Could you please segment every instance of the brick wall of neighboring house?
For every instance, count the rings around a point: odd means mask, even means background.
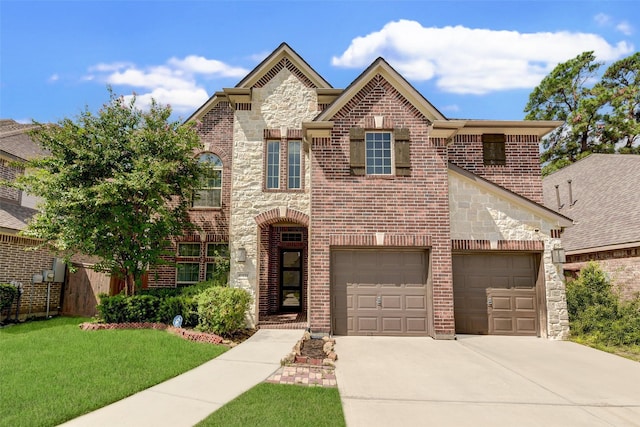
[[[198,134],[203,145],[203,149],[195,154],[212,153],[218,156],[223,164],[222,191],[221,196],[222,204],[221,208],[195,208],[190,210],[189,215],[190,221],[200,228],[180,238],[172,240],[169,251],[177,256],[177,243],[182,242],[201,243],[201,255],[196,259],[181,259],[176,256],[165,257],[169,264],[160,266],[150,271],[149,278],[149,287],[172,287],[176,285],[176,270],[173,263],[183,261],[200,263],[200,280],[204,280],[206,263],[212,261],[206,258],[206,243],[229,243],[229,221],[231,190],[232,153],[233,145],[233,112],[228,102],[219,102],[204,116],[198,127]]]
[[[13,235],[0,234],[0,283],[9,283],[14,280],[23,284],[23,293],[20,300],[19,318],[23,320],[30,317],[42,317],[46,315],[47,309],[47,294],[49,290],[49,315],[61,314],[60,309],[65,303],[61,295],[63,283],[53,283],[49,286],[45,283],[32,283],[32,277],[52,268],[54,257],[53,253],[44,249],[32,250],[40,241]],[[90,266],[96,261],[90,257],[81,255],[72,256],[72,261]],[[14,320],[16,311],[16,300],[11,309],[9,318]],[[0,320],[4,318],[5,313],[3,312]],[[96,280],[101,280],[96,274]],[[66,280],[69,273],[67,269]]]
[[[537,136],[531,135],[506,135],[505,149],[506,159],[506,164],[501,166],[497,165],[483,165],[483,150],[482,135],[457,135],[448,150],[449,161],[458,166],[495,183],[507,189],[539,203],[543,203],[542,190],[541,171],[539,161],[539,140]]]
[[[22,169],[9,164],[9,160],[0,157],[0,180],[13,181],[18,175],[22,173]],[[0,199],[3,199],[18,203],[20,202],[20,191],[16,189],[4,186],[0,186]]]
[[[29,317],[38,317],[46,315],[47,289],[47,283],[32,284],[32,275],[41,274],[43,270],[48,270],[52,268],[54,256],[47,250],[26,250],[39,242],[26,238],[0,234],[0,283],[8,283],[12,281],[22,282],[23,286],[23,294],[20,301],[20,318]],[[50,315],[57,314],[60,303],[61,283],[53,283],[50,287]],[[15,302],[11,310],[11,320],[15,315]]]
[[[565,274],[573,278],[577,277],[580,268],[584,267],[588,261],[595,261],[608,276],[615,287],[618,288],[623,298],[631,298],[640,292],[640,247],[632,248],[599,252],[587,254],[573,255],[568,255],[565,267]]]
[[[434,328],[437,335],[454,335],[453,298],[449,220],[447,162],[447,151],[444,139],[429,139],[427,121],[398,91],[378,74],[340,111],[333,118],[334,125],[330,143],[313,145],[312,150],[312,198],[310,282],[311,330],[326,332],[330,331],[330,241],[339,233],[341,242],[360,245],[368,241],[376,242],[376,233],[384,233],[387,244],[394,241],[402,245],[419,247],[431,241],[431,272],[433,289]],[[411,176],[379,177],[350,175],[350,127],[374,128],[373,116],[384,116],[384,128],[390,130],[396,127],[410,128]]]

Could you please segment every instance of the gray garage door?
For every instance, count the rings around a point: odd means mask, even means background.
[[[426,252],[421,250],[399,251],[337,250],[332,252],[331,262],[332,280],[332,323],[333,333],[339,335],[428,335],[427,298],[426,291],[427,263]]]
[[[537,263],[535,254],[465,254],[453,256],[454,309],[456,333],[467,334],[528,335],[539,335],[539,319],[536,294]]]

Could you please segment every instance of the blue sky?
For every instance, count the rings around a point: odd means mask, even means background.
[[[95,112],[108,99],[107,84],[119,95],[137,94],[140,107],[152,98],[172,106],[175,119],[188,117],[217,90],[234,85],[282,42],[286,42],[335,88],[344,88],[380,55],[386,59],[448,118],[520,120],[530,92],[554,66],[588,50],[594,50],[598,59],[608,64],[636,52],[640,45],[640,3],[636,0],[580,1],[544,0],[348,1],[155,1],[151,0],[71,1],[0,0],[0,117],[27,121],[53,122],[68,117],[73,118],[86,107]]]

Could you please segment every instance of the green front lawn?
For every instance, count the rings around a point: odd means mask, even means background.
[[[89,319],[77,318],[56,318],[50,320],[27,323],[0,329],[0,427],[37,426],[53,426],[109,404],[173,377],[216,357],[225,351],[226,347],[187,341],[164,331],[150,330],[115,330],[81,331],[77,325]]]
[[[210,427],[217,426],[234,427],[256,426],[267,427],[301,427],[305,426],[322,427],[333,427],[346,426],[339,393],[337,388],[308,387],[304,386],[265,383],[261,383],[222,407],[196,426],[201,427]]]

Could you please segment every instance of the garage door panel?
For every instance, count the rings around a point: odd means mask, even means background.
[[[384,296],[381,296],[381,310],[387,310],[391,309],[393,310],[397,310],[402,308],[402,296],[398,295],[388,295]]]
[[[406,296],[405,301],[405,308],[408,310],[426,310],[426,299],[424,295],[409,295],[411,296]]]
[[[492,299],[493,309],[494,311],[499,310],[506,310],[510,311],[513,310],[512,303],[512,299],[507,296],[503,297],[495,296]]]
[[[358,310],[373,309],[377,308],[376,295],[355,295],[357,303],[355,308]]]
[[[536,296],[536,285],[537,267],[535,254],[495,253],[454,255],[453,260],[454,294],[454,309],[456,333],[483,334],[538,335],[538,312]]]
[[[406,328],[407,332],[414,333],[418,333],[427,334],[427,323],[425,317],[419,317],[417,318],[406,318]]]
[[[399,333],[403,332],[402,323],[403,319],[399,317],[384,317],[382,320],[382,332],[387,333]]]
[[[426,251],[420,250],[377,251],[367,250],[337,250],[332,252],[332,294],[341,296],[333,301],[332,312],[333,332],[337,334],[358,335],[428,335],[428,330],[426,295]],[[341,316],[347,320],[342,322],[337,316]],[[343,295],[339,289],[344,289]]]
[[[535,309],[535,302],[534,300],[535,296],[530,296],[532,297],[516,297],[514,298],[515,302],[515,309],[519,311],[523,311],[527,310],[530,311],[534,311]]]

